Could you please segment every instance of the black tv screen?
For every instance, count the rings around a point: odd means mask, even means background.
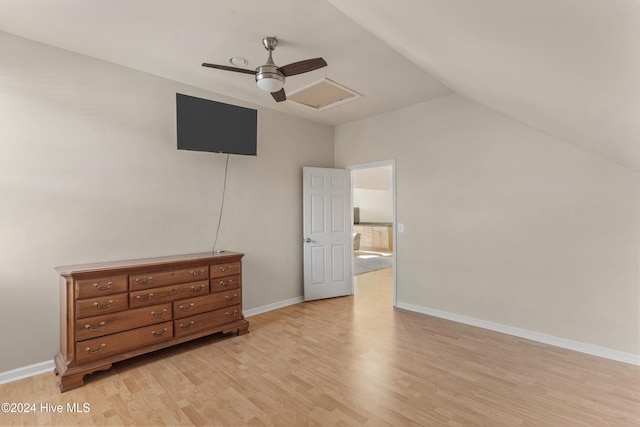
[[[177,149],[247,155],[257,155],[257,111],[252,109],[237,106],[177,93],[176,98],[177,130]]]

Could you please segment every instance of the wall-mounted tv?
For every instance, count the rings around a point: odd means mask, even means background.
[[[257,114],[256,110],[176,93],[177,135],[177,149],[247,155],[257,155]]]

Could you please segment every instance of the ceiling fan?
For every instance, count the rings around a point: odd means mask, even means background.
[[[262,41],[263,45],[269,54],[266,64],[257,67],[254,71],[242,68],[207,63],[203,63],[202,66],[212,68],[254,75],[257,84],[260,89],[270,93],[277,102],[281,102],[286,100],[286,95],[283,87],[286,77],[309,72],[327,66],[326,61],[320,57],[296,62],[280,67],[276,66],[272,58],[272,53],[278,43],[277,37],[265,37]]]

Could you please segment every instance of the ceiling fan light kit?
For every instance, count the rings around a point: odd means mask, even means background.
[[[262,42],[269,55],[266,64],[258,67],[253,71],[246,69],[215,64],[203,63],[202,66],[247,74],[254,74],[257,85],[261,90],[271,93],[275,101],[281,102],[286,100],[286,95],[283,88],[285,81],[285,77],[287,77],[312,71],[326,66],[327,64],[323,58],[315,58],[292,63],[279,68],[272,59],[272,53],[279,41],[274,37],[265,37]],[[232,58],[231,63],[235,65],[235,63]]]
[[[265,65],[258,67],[255,78],[258,86],[261,90],[272,93],[277,92],[283,88],[285,80],[285,76],[280,73],[275,65]]]

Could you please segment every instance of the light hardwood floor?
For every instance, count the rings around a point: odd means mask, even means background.
[[[391,307],[390,268],[356,277],[356,296],[304,303],[252,317],[249,334],[238,337],[211,337],[114,365],[113,369],[87,376],[85,386],[60,395],[53,372],[0,386],[0,401],[36,403],[35,414],[0,414],[0,425],[194,425],[253,426],[354,425],[389,426],[421,425],[496,426],[538,425],[543,426],[640,426],[640,367],[623,364]],[[41,404],[64,405],[62,414],[41,411]],[[67,404],[90,405],[85,413],[67,412]]]

